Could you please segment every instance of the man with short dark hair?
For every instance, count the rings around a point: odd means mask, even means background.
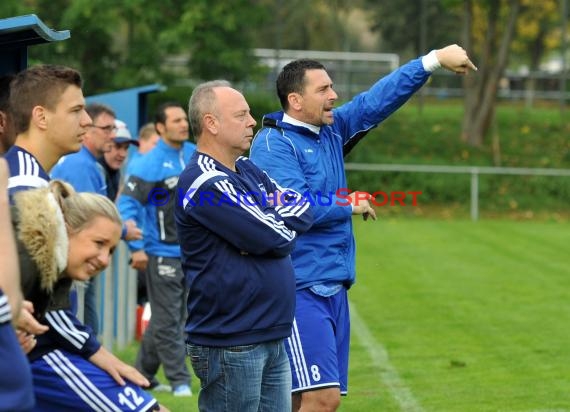
[[[142,157],[133,162],[118,200],[118,206],[123,220],[132,219],[144,228],[143,240],[128,242],[133,268],[145,272],[147,292],[152,313],[149,324],[143,336],[135,366],[151,383],[151,388],[158,390],[171,390],[175,396],[191,396],[190,377],[185,361],[183,327],[186,311],[184,304],[186,289],[180,263],[180,253],[173,212],[177,197],[176,188],[178,177],[186,165],[196,146],[188,141],[189,133],[187,115],[179,103],[167,102],[158,107],[155,119],[155,127],[161,137],[155,148]],[[155,376],[161,364],[171,387],[160,385]]]
[[[8,163],[9,175],[7,186],[10,199],[15,192],[47,186],[49,179],[48,172],[61,156],[79,150],[82,136],[91,120],[85,111],[85,103],[81,88],[82,80],[79,72],[68,67],[52,65],[36,65],[28,68],[14,75],[3,76],[1,90],[1,112],[2,152],[7,149],[4,157]],[[33,306],[31,302],[25,301],[16,325],[22,348],[27,353],[54,340],[67,344],[76,343],[78,335],[82,341],[78,348],[85,353],[93,353],[97,350],[98,344],[70,311],[59,311],[57,318],[50,315],[47,320],[50,328],[40,323],[32,316]],[[20,403],[13,407],[3,399],[2,406],[14,410],[25,409],[28,405]],[[23,385],[18,376],[14,375],[16,386]],[[63,324],[66,332],[61,333]],[[14,358],[12,367],[18,359]],[[3,372],[10,374],[10,369]],[[18,390],[25,391],[23,386]]]
[[[16,138],[15,143],[6,154],[10,169],[10,177],[8,187],[11,195],[16,191],[39,187],[46,187],[50,179],[48,173],[62,156],[79,151],[91,119],[85,108],[85,102],[81,88],[82,80],[78,71],[67,67],[51,65],[40,65],[31,67],[17,74],[11,83],[9,106]]]
[[[341,395],[347,395],[350,325],[347,292],[355,280],[355,243],[352,232],[352,215],[376,218],[375,212],[368,201],[354,192],[349,196],[352,201],[338,201],[336,193],[347,186],[343,159],[365,135],[406,102],[428,79],[434,70],[443,67],[460,74],[476,69],[464,50],[456,45],[450,45],[409,62],[378,81],[369,89],[337,108],[333,107],[338,97],[326,69],[320,62],[308,59],[295,60],[284,67],[276,80],[277,92],[283,110],[264,116],[262,127],[252,144],[250,155],[253,161],[270,174],[278,183],[315,198],[326,198],[323,204],[312,204],[316,222],[311,229],[300,236],[292,257],[296,275],[297,291],[295,322],[287,347],[293,375],[293,410],[334,411],[339,407]]]
[[[82,90],[82,80],[79,72],[69,67],[53,65],[36,65],[17,73],[10,82],[9,102],[6,108],[10,113],[12,122],[7,121],[15,137],[14,145],[6,151],[5,158],[8,163],[10,175],[7,188],[11,197],[16,192],[47,186],[50,179],[48,173],[61,156],[78,151],[91,119],[85,110],[85,102]],[[45,347],[56,341],[65,346],[69,345],[87,358],[96,353],[101,348],[96,339],[70,310],[55,310],[47,313],[45,319],[49,326],[40,325],[30,312],[23,309],[17,327],[26,331],[30,335],[35,334],[35,339],[26,349],[32,370],[34,370],[34,361]],[[23,403],[14,406],[13,411],[28,407]],[[10,408],[10,404],[4,402],[1,406]],[[12,143],[11,137],[5,142]]]

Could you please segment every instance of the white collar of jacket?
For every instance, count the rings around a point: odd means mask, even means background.
[[[283,116],[282,121],[290,124],[307,128],[317,135],[320,133],[320,127],[300,121],[290,116],[283,112]]]

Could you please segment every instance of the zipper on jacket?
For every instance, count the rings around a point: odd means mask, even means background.
[[[164,241],[166,237],[165,233],[164,216],[164,211],[160,210],[158,212],[159,221],[160,235],[161,240]]]

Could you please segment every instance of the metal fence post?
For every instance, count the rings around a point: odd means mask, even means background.
[[[128,262],[129,258],[129,251],[125,243],[121,242],[115,253],[117,263],[115,266],[116,275],[115,290],[115,299],[117,310],[115,314],[115,320],[116,324],[115,333],[115,345],[118,349],[122,349],[131,343],[135,336],[136,316],[137,278],[136,271],[130,267]]]
[[[114,336],[113,332],[114,326],[114,313],[116,309],[113,297],[114,293],[114,278],[116,275],[113,269],[113,261],[104,272],[99,275],[101,281],[100,285],[102,286],[103,300],[102,304],[103,308],[103,315],[100,330],[101,337],[103,345],[109,350],[112,351],[114,343]]]
[[[471,217],[472,221],[477,221],[479,213],[478,208],[479,178],[478,168],[472,168],[471,171]]]

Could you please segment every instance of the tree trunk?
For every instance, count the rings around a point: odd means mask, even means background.
[[[467,132],[468,129],[466,119],[474,116],[476,104],[476,100],[472,92],[476,87],[474,75],[468,75],[463,77],[464,99],[464,117],[461,136],[462,141],[467,142],[469,134]],[[472,21],[473,19],[473,4],[471,0],[464,0],[464,20],[462,38],[463,36],[463,46],[469,53],[473,53]],[[480,71],[482,68],[482,62],[475,62],[478,67]]]
[[[533,106],[536,88],[536,81],[535,74],[539,68],[539,64],[544,53],[544,44],[546,33],[546,27],[541,23],[538,34],[530,46],[530,64],[529,66],[530,74],[525,85],[525,107],[530,108]]]
[[[498,28],[502,26],[500,21],[501,1],[490,1],[487,13],[488,27],[480,61],[475,63],[479,68],[478,72],[468,75],[465,80],[465,109],[461,137],[463,141],[472,146],[481,146],[493,120],[495,112],[495,104],[499,81],[503,74],[508,61],[509,49],[516,27],[516,22],[520,7],[519,0],[509,0],[508,20],[499,43],[498,38]],[[465,0],[466,18],[472,18],[472,0]]]

